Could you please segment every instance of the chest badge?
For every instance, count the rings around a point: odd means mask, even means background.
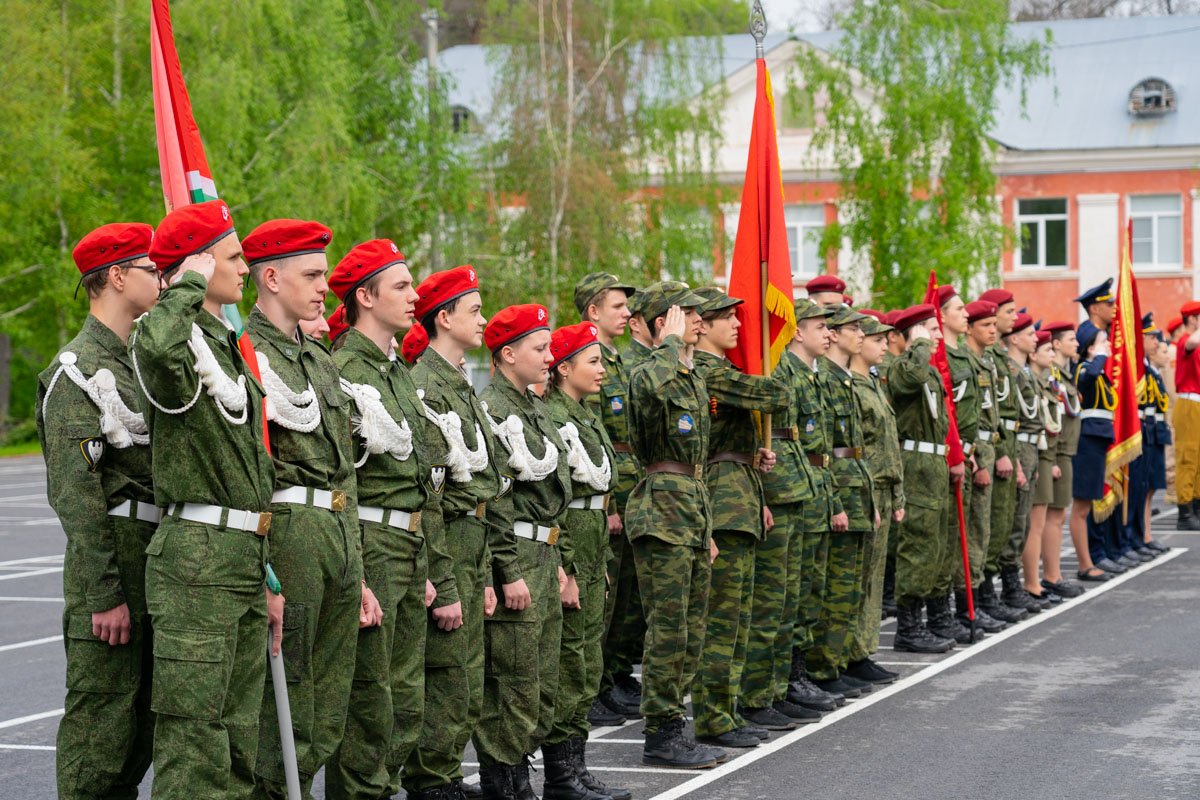
[[[430,479],[430,487],[435,494],[440,494],[443,490],[445,484],[446,472],[446,465],[436,465],[431,468]]]
[[[812,435],[815,431],[815,420],[811,418],[807,420],[805,427],[805,433],[808,435]]]
[[[612,415],[622,415],[624,408],[624,401],[622,397],[618,396],[613,396],[610,401],[610,407]]]
[[[88,471],[93,473],[97,471],[104,454],[105,446],[104,440],[100,437],[94,437],[80,441],[79,445],[81,452],[88,467]]]
[[[500,480],[500,491],[496,499],[506,496],[511,491],[513,484],[513,477],[501,473]]]
[[[677,421],[677,426],[678,432],[682,435],[687,435],[692,432],[694,425],[694,421],[690,414],[682,414]]]

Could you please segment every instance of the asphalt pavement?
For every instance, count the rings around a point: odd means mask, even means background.
[[[900,682],[849,703],[817,724],[773,736],[771,741],[709,771],[687,772],[641,767],[642,723],[594,731],[588,750],[591,769],[610,784],[628,786],[639,800],[767,800],[883,797],[930,800],[1054,798],[1058,800],[1194,798],[1200,796],[1200,614],[1200,583],[1193,578],[1200,556],[1188,549],[1198,534],[1176,533],[1170,511],[1155,519],[1156,535],[1174,550],[1137,570],[976,645],[936,657],[891,651],[894,619],[884,624],[878,661],[903,673]],[[54,740],[63,702],[64,661],[61,637],[63,533],[45,499],[45,475],[40,457],[0,459],[0,798],[54,799]],[[1075,566],[1069,540],[1064,546],[1064,574]],[[473,752],[467,752],[466,772],[474,774]],[[150,797],[148,778],[140,796]]]

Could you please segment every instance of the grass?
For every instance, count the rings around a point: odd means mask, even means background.
[[[14,444],[0,445],[0,458],[7,457],[33,455],[40,454],[40,444],[36,441]]]

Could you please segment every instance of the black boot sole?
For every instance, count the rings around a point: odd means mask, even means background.
[[[666,759],[643,755],[641,761],[643,765],[670,769],[687,770],[703,770],[713,768],[721,762],[715,758],[707,761],[695,764],[689,764]]]

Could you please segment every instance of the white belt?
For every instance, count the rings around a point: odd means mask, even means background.
[[[1017,430],[1018,422],[1015,420],[1001,420],[1004,428],[1009,431],[1013,432]]]
[[[419,530],[422,515],[420,511],[412,512],[368,506],[359,506],[357,511],[359,519],[381,524],[394,528],[411,532]]]
[[[960,441],[961,446],[965,456],[970,457],[973,451],[975,446],[973,442]]]
[[[599,494],[586,497],[576,498],[570,501],[568,507],[573,509],[596,510],[607,509],[608,494]]]
[[[516,536],[552,545],[556,544],[559,536],[559,527],[548,527],[534,524],[529,522],[517,521],[514,525],[513,531]]]
[[[1158,412],[1156,408],[1152,408],[1142,411],[1142,418],[1150,420],[1156,420],[1158,416]]]
[[[486,503],[480,502],[474,508],[466,512],[465,516],[479,518],[483,518],[486,507]]]
[[[270,529],[271,513],[258,513],[236,509],[228,509],[220,506],[191,503],[178,504],[174,503],[167,508],[167,515],[189,521],[221,527],[223,518],[225,527],[256,533],[264,537]]]
[[[1113,412],[1105,409],[1087,409],[1080,412],[1079,417],[1081,419],[1103,419],[1111,421],[1113,418]]]
[[[271,502],[275,504],[290,504],[310,506],[339,512],[345,509],[345,491],[337,490],[332,491],[317,489],[301,486],[293,486],[285,489],[276,490],[272,495]]]
[[[158,524],[163,516],[163,509],[154,505],[140,502],[135,500],[126,500],[114,507],[109,509],[106,513],[110,516],[134,519],[144,522]]]
[[[980,441],[987,442],[991,442],[995,435],[995,433],[991,431],[979,430],[977,433],[977,437]]]
[[[1200,393],[1192,393],[1179,393],[1175,396],[1180,399],[1185,399],[1196,402],[1200,402]]]
[[[1018,442],[1032,444],[1037,444],[1039,440],[1039,435],[1034,433],[1017,433],[1016,439]]]
[[[907,451],[914,451],[929,454],[946,455],[946,445],[927,442],[910,440],[904,440],[903,445],[903,449]]]

